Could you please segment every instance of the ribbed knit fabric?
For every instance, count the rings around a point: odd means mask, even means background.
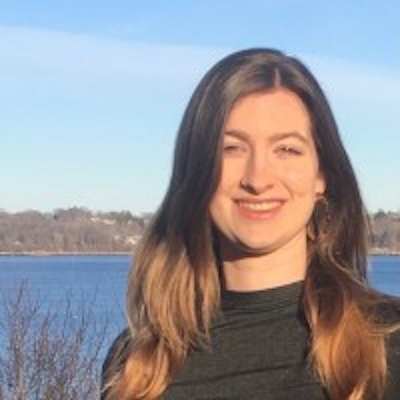
[[[215,321],[211,330],[211,347],[209,351],[195,350],[190,352],[183,368],[174,378],[160,399],[165,400],[325,400],[329,398],[308,365],[307,356],[309,349],[309,331],[301,309],[302,281],[281,287],[255,292],[222,292],[222,311]],[[384,400],[400,400],[400,331],[388,338],[389,380]],[[114,343],[104,365],[103,381],[107,379],[107,371],[119,354],[125,358],[130,340],[128,331],[124,331]],[[400,311],[394,307],[389,306],[379,312],[382,320],[392,323],[400,320]]]
[[[171,384],[161,399],[168,400],[194,399],[198,400],[247,399],[273,399],[320,400],[328,398],[307,365],[307,353],[309,341],[309,332],[299,305],[299,300],[302,290],[302,282],[281,287],[255,292],[224,292],[222,296],[222,313],[216,321],[211,331],[212,342],[210,351],[195,351],[191,352],[184,367]]]

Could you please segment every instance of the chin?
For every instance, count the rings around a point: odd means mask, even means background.
[[[264,243],[256,242],[250,242],[246,241],[248,242],[238,242],[237,245],[238,249],[243,252],[249,255],[264,255],[269,254],[276,250],[279,246],[275,244],[262,242]]]

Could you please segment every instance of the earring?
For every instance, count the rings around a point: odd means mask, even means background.
[[[307,226],[307,236],[309,240],[313,242],[317,241],[320,237],[328,232],[329,225],[331,221],[332,217],[331,212],[331,207],[328,198],[322,194],[317,196],[317,201],[316,201],[313,213]]]
[[[323,226],[323,230],[325,233],[327,229],[327,227],[331,221],[332,217],[331,212],[331,206],[329,202],[327,197],[325,195],[321,195],[319,200],[322,210],[321,209],[322,214]]]

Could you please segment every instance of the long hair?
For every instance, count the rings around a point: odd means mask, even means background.
[[[250,49],[233,54],[220,61],[206,74],[195,91],[184,114],[177,137],[172,175],[165,198],[141,242],[130,273],[127,297],[127,313],[133,344],[122,371],[115,376],[111,391],[119,400],[156,399],[163,393],[176,372],[184,363],[189,350],[194,347],[207,348],[209,337],[209,328],[220,307],[220,279],[216,259],[218,251],[215,242],[209,212],[209,204],[218,185],[221,171],[221,133],[228,114],[237,100],[250,93],[286,88],[299,96],[309,112],[321,170],[327,183],[325,201],[317,203],[310,224],[313,232],[308,243],[309,263],[304,286],[304,310],[311,331],[310,364],[333,400],[362,399],[368,395],[378,398],[382,395],[386,376],[385,331],[375,319],[374,310],[379,297],[366,287],[366,216],[354,173],[340,139],[337,127],[327,100],[317,81],[300,61],[275,50],[267,49]]]

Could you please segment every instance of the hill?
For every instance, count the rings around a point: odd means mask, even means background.
[[[134,216],[129,211],[109,212],[93,212],[84,208],[75,207],[67,209],[57,209],[50,213],[42,213],[38,211],[31,210],[15,213],[0,211],[0,253],[7,254],[23,254],[30,253],[37,254],[48,253],[52,254],[75,253],[130,253],[134,251],[135,247],[150,219],[151,215]],[[379,211],[370,215],[371,227],[371,253],[378,254],[400,254],[400,212],[391,212]]]

